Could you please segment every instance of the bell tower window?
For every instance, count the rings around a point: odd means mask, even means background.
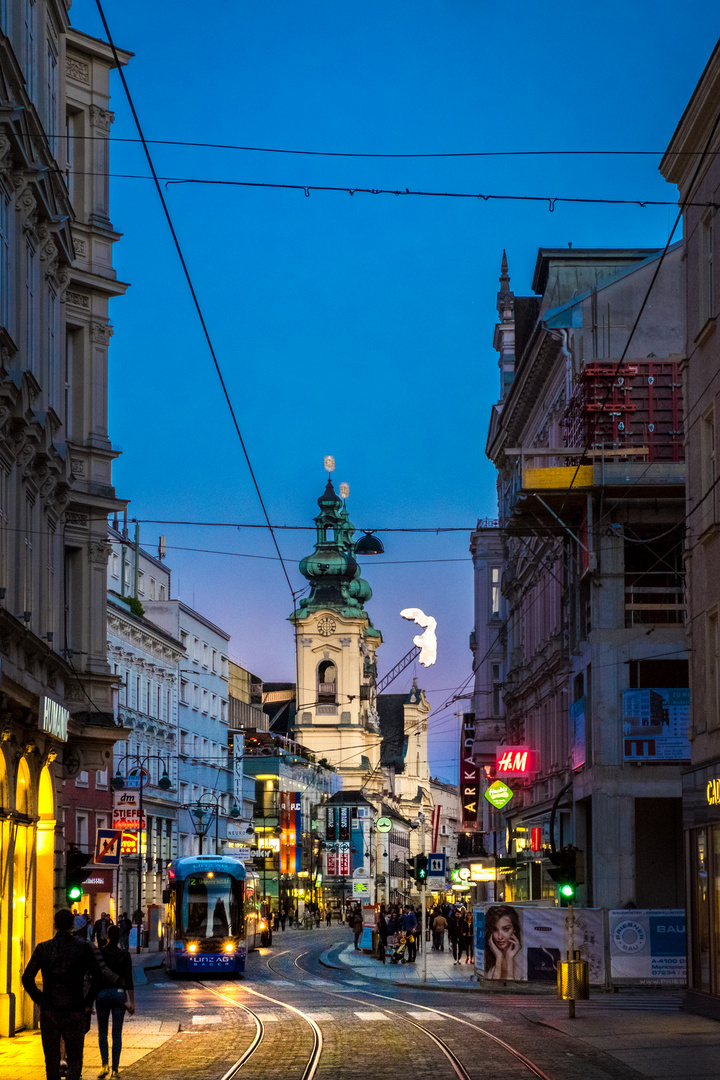
[[[337,705],[337,669],[334,663],[328,660],[320,663],[317,672],[317,695],[319,704],[326,704]]]

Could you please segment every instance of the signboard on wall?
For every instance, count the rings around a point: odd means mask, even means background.
[[[462,819],[463,825],[477,825],[480,793],[480,767],[474,763],[472,753],[475,736],[475,713],[463,713],[462,717],[460,759],[460,789],[462,808]]]
[[[572,769],[577,769],[584,765],[586,760],[586,698],[583,696],[571,705],[569,709],[570,731],[569,731],[572,760]]]
[[[302,850],[300,840],[302,832],[302,808],[300,792],[281,792],[279,822],[281,831],[280,840],[280,873],[294,874],[301,870],[301,856]]]
[[[140,822],[140,790],[133,790],[122,789],[113,791],[113,810],[112,831],[137,831],[144,830],[146,826],[145,818]]]
[[[600,985],[605,979],[603,909],[575,909],[572,918],[567,909],[496,904],[483,904],[473,910],[475,964],[485,979],[557,983],[557,963],[572,948],[579,951],[581,958],[588,961],[590,985]]]
[[[686,955],[686,918],[684,909],[636,910],[609,910],[610,960],[612,980],[620,979],[647,984],[684,985],[687,978]]]
[[[496,757],[495,768],[497,777],[517,777],[528,776],[535,772],[535,755],[528,747],[520,746],[504,746],[496,746]]]
[[[690,718],[690,690],[686,688],[627,689],[623,694],[623,756],[625,761],[675,761],[690,760],[690,744],[688,734]]]

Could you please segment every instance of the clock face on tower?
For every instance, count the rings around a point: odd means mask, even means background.
[[[319,634],[324,637],[329,637],[336,631],[336,624],[335,620],[328,616],[326,616],[319,620],[317,629]]]

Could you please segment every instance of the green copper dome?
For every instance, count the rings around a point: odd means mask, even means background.
[[[317,534],[314,552],[303,558],[298,567],[311,584],[309,596],[301,600],[292,618],[304,618],[315,612],[328,609],[349,617],[367,616],[362,605],[372,597],[372,589],[360,575],[360,569],[355,558],[354,527],[345,506],[333,487],[330,479],[318,501],[320,511],[315,520]]]

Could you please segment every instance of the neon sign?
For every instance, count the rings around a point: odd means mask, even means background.
[[[720,804],[720,779],[713,779],[708,782],[706,792],[707,801],[709,805],[716,805]]]
[[[526,747],[510,746],[498,746],[496,750],[496,776],[527,776],[535,771],[533,752]]]

